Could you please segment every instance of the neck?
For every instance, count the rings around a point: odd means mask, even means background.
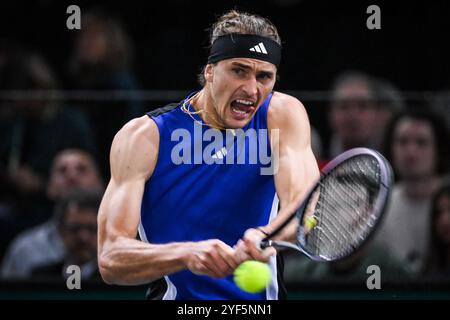
[[[225,126],[218,115],[216,110],[214,107],[214,102],[210,93],[205,87],[201,91],[196,94],[190,102],[196,112],[199,112],[199,115],[202,119],[205,124],[213,128],[220,129],[225,129]]]
[[[408,197],[420,200],[428,198],[434,193],[438,186],[439,180],[435,175],[425,177],[415,178],[404,179],[403,182],[406,194]]]

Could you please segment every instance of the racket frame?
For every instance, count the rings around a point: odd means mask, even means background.
[[[314,261],[327,262],[342,260],[361,248],[372,238],[379,226],[388,204],[390,197],[390,193],[393,182],[393,174],[392,169],[388,161],[377,151],[367,148],[352,148],[342,153],[328,163],[322,170],[319,178],[313,186],[308,192],[307,195],[296,210],[284,222],[261,241],[261,249],[270,246],[277,248],[293,249],[301,252]],[[298,245],[287,241],[271,240],[277,234],[297,216],[299,220],[299,228],[303,228],[303,218],[305,213],[305,209],[313,193],[324,178],[340,164],[350,159],[362,155],[368,155],[374,157],[378,162],[380,166],[380,185],[379,194],[374,205],[373,211],[377,214],[374,224],[365,239],[360,242],[357,247],[346,255],[333,259],[328,259],[312,254],[305,249],[303,245]]]

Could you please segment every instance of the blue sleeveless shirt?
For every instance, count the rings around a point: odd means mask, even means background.
[[[270,94],[254,115],[249,123],[242,129],[245,135],[240,135],[231,130],[217,130],[203,124],[199,115],[185,113],[181,108],[181,104],[167,106],[147,114],[157,125],[160,136],[159,149],[156,166],[150,179],[146,182],[141,209],[141,223],[139,227],[141,239],[150,243],[159,244],[174,242],[197,241],[212,239],[218,239],[233,247],[248,228],[266,225],[276,214],[278,206],[273,175],[262,174],[263,168],[271,167],[266,158],[271,155],[270,146],[267,131],[267,112],[272,94]],[[196,275],[187,269],[164,277],[166,282],[165,291],[161,296],[165,299],[277,299],[278,289],[275,258],[270,263],[273,275],[272,282],[264,292],[253,294],[242,291],[235,284],[231,275],[222,279]],[[257,152],[257,161],[253,158]]]

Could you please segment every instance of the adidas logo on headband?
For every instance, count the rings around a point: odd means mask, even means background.
[[[275,41],[267,37],[250,34],[239,34],[233,33],[220,36],[218,37],[211,46],[210,53],[208,57],[208,64],[212,64],[226,59],[237,58],[250,58],[269,62],[273,64],[278,68],[281,58],[281,45]]]
[[[263,43],[264,42],[260,42],[259,44],[249,49],[249,51],[257,52],[265,54],[269,54],[268,53]]]

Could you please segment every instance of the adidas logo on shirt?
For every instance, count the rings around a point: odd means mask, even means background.
[[[219,150],[211,157],[214,159],[223,159],[227,154],[227,149],[225,147],[221,147],[223,148]]]
[[[265,54],[269,54],[268,53],[263,43],[264,42],[260,42],[260,43],[253,47],[248,50],[250,51],[257,52]]]

